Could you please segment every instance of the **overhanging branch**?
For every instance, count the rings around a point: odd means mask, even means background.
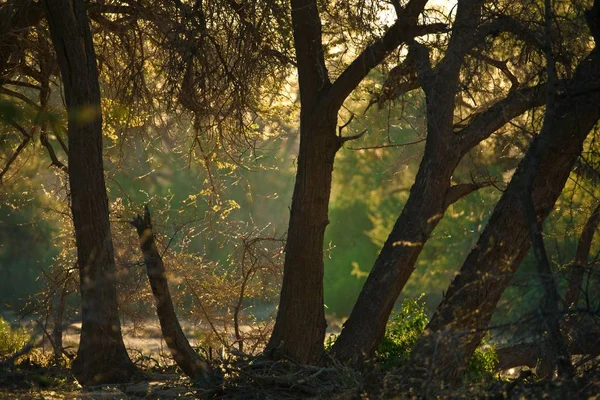
[[[394,50],[403,43],[423,35],[447,32],[448,28],[446,24],[439,23],[427,25],[417,25],[417,19],[427,2],[426,0],[411,0],[402,11],[396,21],[387,31],[384,35],[365,48],[351,63],[331,86],[324,99],[333,109],[338,110],[345,100],[373,68],[379,64]]]

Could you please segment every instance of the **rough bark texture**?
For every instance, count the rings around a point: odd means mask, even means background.
[[[328,207],[334,158],[339,146],[335,133],[335,124],[317,127],[304,116],[301,125],[301,140],[296,179],[287,238],[283,284],[275,328],[268,344],[268,348],[291,357],[301,362],[314,362],[322,355],[326,327],[323,302],[323,248],[324,232],[328,222]]]
[[[192,348],[183,331],[176,315],[167,280],[165,267],[161,256],[156,246],[152,226],[150,212],[146,205],[143,217],[139,215],[130,223],[136,228],[140,241],[140,247],[143,255],[148,277],[154,298],[163,337],[175,361],[185,374],[195,380],[211,378],[214,374],[209,365]]]
[[[600,204],[598,204],[584,226],[577,245],[575,258],[568,284],[568,288],[565,297],[565,303],[566,307],[574,307],[578,303],[583,283],[585,271],[585,267],[588,263],[588,259],[593,238],[600,222]]]
[[[496,207],[477,244],[468,256],[461,269],[432,318],[424,334],[415,346],[413,360],[416,370],[426,371],[437,379],[452,382],[459,380],[465,366],[484,334],[500,296],[511,281],[514,273],[530,247],[529,230],[524,218],[520,191],[525,174],[523,166],[529,164],[528,152]],[[583,142],[600,117],[600,54],[596,48],[578,67],[574,77],[568,87],[568,96],[556,102],[556,117],[553,123],[545,124],[544,129],[538,137],[547,137],[549,143],[541,159],[534,184],[532,194],[538,218],[541,222],[548,215],[561,191],[574,163],[581,151]]]
[[[75,230],[82,301],[82,323],[79,350],[71,368],[81,384],[92,384],[127,381],[136,370],[127,353],[122,338],[117,303],[114,251],[110,232],[108,202],[103,171],[102,148],[102,123],[96,58],[83,0],[48,0],[43,3],[61,73],[68,112],[69,176],[71,195],[71,206]]]

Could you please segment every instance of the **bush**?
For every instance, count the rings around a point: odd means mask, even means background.
[[[21,328],[12,328],[10,324],[1,317],[0,318],[0,358],[8,357],[23,348],[30,338],[25,329]]]
[[[405,299],[402,303],[399,311],[391,317],[386,327],[385,335],[376,351],[376,355],[380,362],[382,371],[388,371],[409,360],[412,349],[422,334],[429,321],[426,312],[426,306],[423,293],[419,297],[412,299]],[[481,346],[476,349],[472,358],[468,364],[463,377],[468,381],[481,381],[493,377],[495,372],[495,365],[498,361],[495,347],[489,343],[489,338],[485,337]],[[325,339],[325,350],[329,352],[338,336],[332,334]]]
[[[495,373],[495,366],[498,362],[498,359],[495,346],[489,343],[489,338],[485,337],[482,342],[482,343],[475,351],[465,370],[464,376],[467,381],[481,381],[489,379],[493,377]]]
[[[402,303],[399,312],[391,317],[386,327],[385,335],[377,350],[376,354],[382,361],[382,370],[388,370],[408,360],[413,347],[423,332],[428,322],[428,320],[425,309],[426,305],[422,299],[424,294],[414,299],[405,299]]]

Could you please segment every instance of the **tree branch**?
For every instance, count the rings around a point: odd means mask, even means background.
[[[394,50],[403,43],[420,36],[448,31],[447,25],[439,23],[427,25],[416,25],[418,17],[423,10],[427,0],[411,0],[402,11],[394,24],[389,28],[385,34],[363,50],[335,81],[329,90],[325,98],[328,105],[337,110],[349,95],[375,66],[380,63]]]
[[[324,59],[324,49],[322,43],[322,36],[321,23],[316,0],[291,0],[292,7],[291,11],[297,62],[298,78],[299,82],[302,111],[310,109],[317,105],[318,94],[321,90],[330,85],[328,74]]]
[[[463,183],[454,185],[450,187],[446,193],[444,207],[445,209],[457,201],[473,192],[482,188],[487,187],[492,185],[492,181],[484,181],[486,182],[481,182]]]
[[[470,122],[456,133],[459,138],[463,153],[465,153],[495,132],[507,123],[516,117],[524,113],[532,108],[544,105],[546,98],[545,84],[542,84],[517,90],[516,90],[484,111],[476,114],[472,116]]]
[[[3,178],[6,173],[9,169],[12,163],[16,160],[19,155],[24,149],[31,139],[28,137],[26,137],[17,148],[11,157],[7,162],[5,166],[1,172],[0,170],[0,184],[4,183],[3,182]]]
[[[565,296],[565,303],[566,307],[572,307],[577,304],[583,281],[585,271],[584,266],[588,263],[588,259],[593,238],[600,222],[600,202],[598,204],[586,222],[580,236],[576,250],[576,253],[569,280],[567,292]]]

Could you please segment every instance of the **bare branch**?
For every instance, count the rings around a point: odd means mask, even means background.
[[[366,129],[361,132],[357,134],[345,137],[341,137],[341,136],[338,137],[341,143],[345,143],[345,142],[358,139],[362,137],[368,130]]]
[[[11,157],[7,162],[5,166],[1,172],[0,170],[0,184],[4,183],[3,182],[3,178],[6,173],[9,169],[12,163],[17,159],[19,155],[24,149],[29,142],[31,138],[27,137],[26,137],[17,148]]]
[[[492,186],[493,182],[491,181],[484,181],[486,182],[481,182],[463,183],[454,185],[450,187],[446,193],[444,207],[446,208],[457,201],[475,191],[485,187]]]
[[[484,111],[471,117],[471,121],[456,133],[461,143],[463,153],[465,153],[495,132],[507,123],[516,117],[524,113],[532,108],[541,106],[545,103],[546,95],[545,84],[542,84],[517,90],[516,90]]]
[[[448,32],[448,27],[444,24],[417,25],[417,19],[428,0],[411,0],[402,11],[396,21],[387,31],[384,35],[365,48],[337,79],[330,88],[324,99],[335,110],[339,109],[348,96],[372,69],[380,63],[394,50],[404,43],[417,37],[428,34]]]

